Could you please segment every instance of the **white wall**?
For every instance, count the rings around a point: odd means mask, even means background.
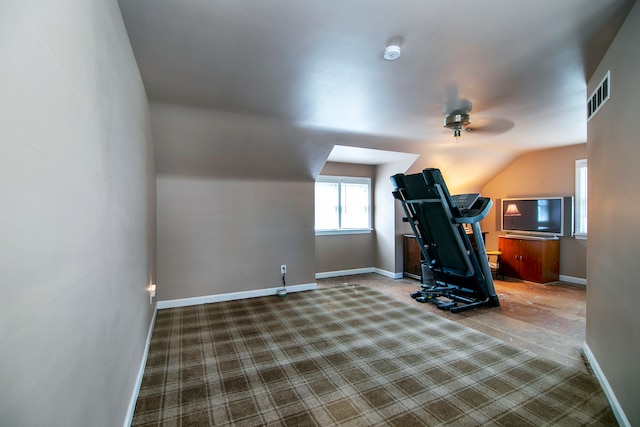
[[[3,0],[0,6],[0,426],[116,426],[124,423],[137,376],[153,311],[145,288],[154,277],[155,241],[155,179],[147,100],[116,1],[60,0],[51,1]]]

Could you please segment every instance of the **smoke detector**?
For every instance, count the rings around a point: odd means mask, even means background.
[[[386,60],[391,61],[395,60],[399,58],[401,54],[401,50],[400,46],[396,45],[390,45],[385,48],[384,52],[383,57]]]

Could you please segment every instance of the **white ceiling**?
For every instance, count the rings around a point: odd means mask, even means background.
[[[372,165],[379,165],[388,163],[392,163],[403,160],[417,160],[418,154],[413,154],[394,151],[371,149],[338,145],[335,145],[332,150],[327,159],[328,162],[350,163]]]
[[[417,167],[438,167],[459,186],[479,186],[524,151],[586,142],[586,83],[634,2],[630,0],[542,0],[519,2],[500,0],[460,0],[453,2],[418,0],[118,0],[150,102],[154,104],[176,104],[204,110],[217,117],[231,115],[295,131],[247,134],[239,128],[234,131],[246,146],[263,144],[275,134],[279,145],[303,158],[309,151],[308,174],[317,175],[329,151],[336,145],[420,154]],[[472,102],[473,131],[464,133],[458,142],[442,128],[443,111],[464,100]],[[155,145],[159,172],[171,172],[176,151],[171,141],[154,129],[154,139],[164,139]],[[396,43],[402,47],[402,56],[392,63],[381,58],[387,44]],[[211,157],[220,142],[214,135],[197,145]],[[181,156],[180,167],[188,170],[190,157]],[[189,155],[201,162],[203,157],[194,149]],[[242,159],[228,159],[229,170]],[[299,143],[308,134],[314,143]],[[224,165],[216,164],[217,173],[224,174]],[[288,160],[280,154],[274,164]]]

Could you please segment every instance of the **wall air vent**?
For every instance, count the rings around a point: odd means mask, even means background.
[[[587,116],[588,122],[595,114],[605,103],[610,97],[611,92],[610,73],[608,70],[604,77],[600,83],[588,99],[587,104]]]

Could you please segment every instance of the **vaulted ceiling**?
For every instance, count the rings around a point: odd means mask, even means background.
[[[439,167],[453,186],[479,186],[524,151],[586,142],[586,83],[634,2],[630,0],[542,0],[519,2],[500,0],[461,0],[454,2],[418,0],[118,0],[151,106],[158,172],[233,175],[240,169],[252,170],[256,177],[283,179],[317,175],[334,145],[368,148],[420,154],[416,167]],[[471,104],[471,131],[463,133],[457,142],[443,127],[444,113]],[[175,119],[175,106],[212,124],[206,130],[170,129],[173,122],[184,128],[186,122]],[[393,62],[383,59],[383,49],[392,43],[401,47],[401,57]]]

